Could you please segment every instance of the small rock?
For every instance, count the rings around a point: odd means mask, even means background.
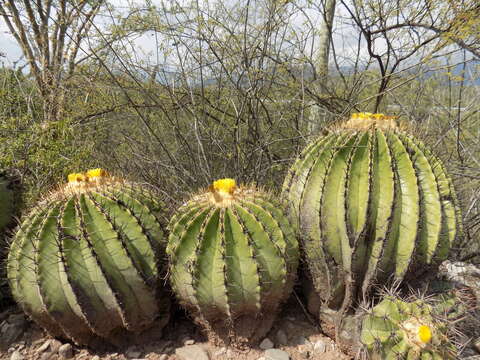
[[[216,357],[220,356],[226,353],[227,351],[226,347],[223,347],[221,348],[217,351],[214,353],[215,358]]]
[[[184,345],[191,345],[195,344],[195,340],[191,339],[188,339],[184,341]]]
[[[230,359],[237,357],[235,356],[235,352],[231,349],[227,349],[226,356],[229,360]]]
[[[176,349],[175,353],[179,360],[209,360],[209,356],[207,352],[201,347],[197,345],[190,345],[179,348]]]
[[[100,357],[97,355],[96,355],[92,357],[91,360],[100,360]]]
[[[139,350],[135,348],[129,348],[126,352],[125,354],[127,358],[129,358],[133,359],[138,358],[141,356],[141,351],[137,351]]]
[[[52,356],[53,354],[50,352],[45,352],[40,356],[40,360],[49,360]]]
[[[167,360],[168,359],[168,355],[166,354],[162,354],[159,358],[159,360]]]
[[[480,338],[478,338],[478,339],[474,341],[473,346],[474,349],[479,353],[480,353]]]
[[[266,360],[265,357],[261,356],[263,357],[260,357],[256,360]]]
[[[22,325],[22,326],[26,324],[27,320],[26,320],[24,315],[22,314],[13,314],[9,316],[7,321],[11,324]]]
[[[76,357],[75,358],[76,360],[83,359],[81,358],[88,357],[90,355],[88,351],[89,350],[84,349],[82,350],[81,350],[79,354],[78,353]]]
[[[276,336],[276,341],[278,345],[287,345],[288,341],[288,339],[286,333],[281,329],[277,331]]]
[[[50,348],[53,353],[57,353],[62,345],[63,344],[59,341],[55,339],[51,339],[53,340],[50,340]]]
[[[0,344],[4,344],[4,348],[5,347],[9,345],[15,341],[23,334],[26,324],[26,322],[20,323],[10,323],[4,322],[3,326],[2,327],[0,339]]]
[[[265,360],[290,360],[290,357],[288,353],[282,350],[278,349],[270,349],[265,351]]]
[[[46,341],[36,350],[37,355],[38,354],[44,352],[49,349],[50,343],[50,339]]]
[[[62,345],[58,348],[58,353],[62,359],[68,359],[73,357],[73,349],[71,344],[67,343]]]
[[[314,343],[313,348],[314,352],[317,353],[322,353],[326,352],[327,348],[327,346],[323,340],[318,340]]]
[[[10,359],[11,360],[23,360],[24,358],[24,357],[19,351],[15,351],[11,354]]]
[[[131,352],[127,354],[126,354],[128,358],[132,359],[136,359],[140,357],[141,356],[141,352],[139,351],[134,351],[132,352]]]
[[[303,336],[300,336],[296,337],[294,342],[296,346],[297,345],[306,345],[310,344],[310,341],[304,337]]]
[[[309,359],[311,354],[309,350],[304,350],[299,352],[301,358],[305,359]]]
[[[274,348],[274,344],[273,343],[269,338],[266,338],[260,343],[259,348],[263,350],[266,350]]]

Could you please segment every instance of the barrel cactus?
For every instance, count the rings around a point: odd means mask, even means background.
[[[205,192],[195,196],[179,208],[169,224],[170,233],[167,247],[167,251],[170,261],[170,279],[172,288],[180,302],[193,316],[196,322],[204,329],[212,341],[239,346],[255,343],[270,330],[281,303],[289,297],[294,283],[298,261],[298,246],[294,230],[282,211],[282,205],[271,195],[251,187],[237,187],[234,179],[223,179],[217,181]]]
[[[309,145],[290,169],[283,186],[283,193],[289,203],[289,216],[299,227],[310,280],[310,285],[316,297],[316,304],[312,300],[311,311],[326,309],[345,313],[355,305],[368,298],[368,294],[373,284],[384,285],[389,281],[400,283],[408,275],[434,268],[445,259],[456,236],[461,230],[461,216],[452,183],[441,161],[417,139],[400,128],[394,118],[379,114],[362,113],[352,115],[351,119]]]
[[[362,321],[361,340],[372,359],[393,360],[401,359],[416,360],[441,360],[456,359],[456,349],[449,337],[449,323],[444,319],[435,316],[433,307],[422,299],[411,302],[406,302],[392,296],[388,296],[374,307]]]
[[[70,339],[76,343],[89,345],[105,342],[118,345],[126,338],[147,328],[157,319],[160,328],[168,321],[170,304],[167,296],[157,296],[164,291],[160,282],[165,268],[162,259],[166,243],[161,224],[166,222],[162,218],[163,205],[148,191],[138,185],[109,176],[104,170],[94,169],[86,173],[70,174],[68,183],[49,195],[34,208],[20,226],[10,247],[7,264],[8,279],[14,298],[29,316],[53,336]]]

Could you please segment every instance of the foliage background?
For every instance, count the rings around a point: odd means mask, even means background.
[[[0,11],[5,22],[19,16],[18,33],[31,34],[18,43],[26,57],[15,63],[4,60],[0,73],[0,168],[12,168],[20,173],[24,184],[24,207],[28,208],[46,192],[63,182],[68,173],[100,166],[133,180],[149,184],[166,197],[173,208],[192,192],[219,177],[234,177],[241,182],[253,182],[274,189],[279,189],[286,171],[303,147],[328,127],[357,111],[385,112],[396,116],[440,155],[454,179],[463,210],[465,237],[457,245],[454,257],[479,263],[480,197],[479,54],[479,7],[475,1],[425,0],[374,0],[311,1],[248,0],[236,2],[160,1],[36,1],[31,14],[25,1],[0,0]],[[151,53],[144,55],[138,47],[139,39],[150,44]],[[56,49],[60,40],[71,44],[70,48]],[[58,24],[65,24],[63,36],[55,30]],[[51,6],[50,16],[45,16],[47,3]],[[49,56],[50,52],[58,55],[56,63]],[[17,5],[18,15],[12,12],[12,3]]]

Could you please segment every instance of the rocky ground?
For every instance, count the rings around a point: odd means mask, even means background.
[[[139,359],[162,360],[225,360],[229,359],[242,360],[296,360],[305,359],[346,360],[351,358],[342,353],[331,339],[322,334],[314,322],[308,319],[297,300],[293,296],[278,318],[272,330],[257,348],[246,351],[239,351],[232,348],[216,346],[208,342],[193,324],[180,310],[176,312],[170,324],[165,328],[161,339],[148,341],[141,345],[127,345],[123,348],[107,351],[101,351],[79,347],[69,343],[50,338],[37,326],[28,320],[18,308],[12,306],[0,314],[0,359],[19,360],[37,359],[44,360],[80,359],[85,360],[116,360]]]
[[[178,309],[172,315],[171,321],[163,331],[163,336],[153,328],[148,335],[142,335],[141,344],[136,339],[120,348],[107,350],[82,348],[50,337],[41,329],[26,318],[21,310],[13,305],[0,313],[0,359],[17,360],[28,360],[32,359],[49,360],[79,359],[86,360],[116,360],[139,359],[162,360],[296,360],[302,359],[335,360],[345,360],[353,358],[341,352],[336,344],[321,332],[317,324],[306,312],[298,297],[292,296],[279,315],[271,331],[258,347],[244,351],[240,351],[233,348],[217,346],[208,342],[195,325],[186,317],[184,312]],[[464,263],[445,261],[440,268],[439,275],[454,284],[456,289],[466,290],[472,297],[471,311],[463,318],[452,324],[458,332],[456,341],[459,352],[459,359],[480,360],[480,268]]]

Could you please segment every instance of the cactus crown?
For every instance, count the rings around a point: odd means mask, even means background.
[[[231,194],[235,191],[236,187],[236,182],[234,179],[228,178],[223,178],[225,179],[220,179],[213,182],[213,189],[218,192],[223,192]]]
[[[102,184],[106,184],[110,183],[114,181],[118,182],[118,179],[116,179],[112,176],[105,170],[100,168],[91,169],[83,173],[72,173],[67,176],[68,182],[63,188],[63,191],[57,193],[63,193],[68,196],[72,193],[82,193],[92,189],[94,187]]]
[[[432,334],[431,327],[422,323],[419,319],[415,317],[411,317],[398,326],[405,331],[406,341],[413,346],[417,346],[421,348],[425,347],[431,340]]]
[[[214,181],[212,185],[208,188],[210,195],[210,202],[217,207],[223,207],[223,208],[231,206],[233,202],[241,197],[246,190],[242,188],[237,187],[235,180],[230,178],[225,178]]]
[[[340,126],[341,129],[366,130],[372,128],[377,128],[383,130],[395,130],[399,128],[399,127],[396,121],[397,117],[395,116],[388,116],[381,113],[376,113],[363,112],[359,113],[353,113],[349,119]]]

